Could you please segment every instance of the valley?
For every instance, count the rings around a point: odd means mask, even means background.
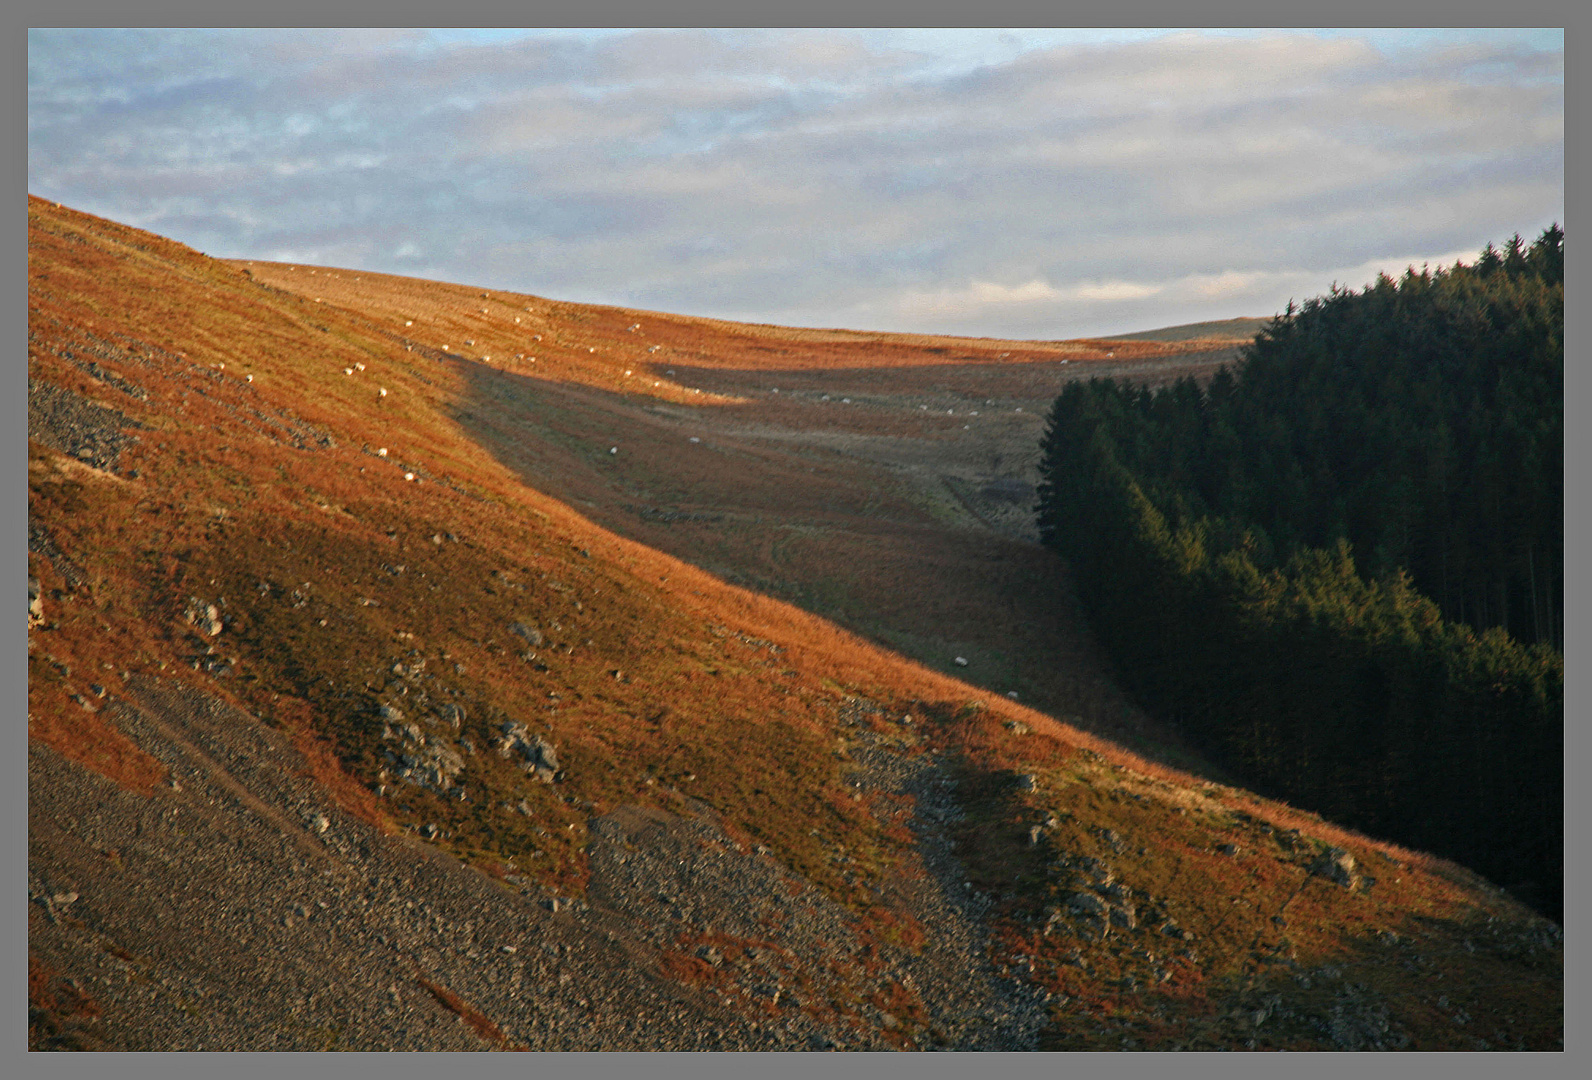
[[[1122,692],[1077,610],[1065,565],[1037,543],[1031,515],[1046,410],[1065,382],[1099,374],[1156,384],[1230,363],[1245,339],[1231,335],[1026,342],[778,328],[588,305],[333,268],[216,260],[145,232],[29,199],[29,565],[39,601],[30,613],[28,690],[30,1045],[40,1049],[1557,1049],[1562,1047],[1562,932],[1471,872],[1246,792]]]

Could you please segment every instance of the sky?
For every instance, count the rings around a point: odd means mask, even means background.
[[[30,30],[28,35],[29,192],[183,241],[209,254],[396,273],[561,299],[777,324],[1041,339],[1104,335],[1205,320],[1276,314],[1285,304],[1417,265],[1448,265],[1518,232],[1528,240],[1564,215],[1564,56],[1562,31],[555,30]]]

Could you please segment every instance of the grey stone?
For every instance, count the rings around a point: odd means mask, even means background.
[[[523,622],[515,622],[509,626],[510,631],[524,639],[532,646],[542,646],[544,638],[540,630],[534,626]]]
[[[390,768],[401,780],[442,793],[448,792],[465,765],[462,756],[445,740],[422,733],[416,724],[410,722],[386,728],[383,733],[383,739],[401,741],[402,745],[397,750],[389,749],[384,753]]]
[[[1078,913],[1090,916],[1103,918],[1107,915],[1109,907],[1101,898],[1091,893],[1079,892],[1072,894],[1067,901],[1069,908]]]
[[[555,779],[559,764],[554,747],[541,736],[532,736],[523,724],[507,721],[500,726],[502,737],[496,742],[499,756],[506,757],[516,753],[525,758],[521,767],[543,782],[550,783]]]
[[[1326,878],[1344,889],[1352,889],[1360,884],[1360,876],[1356,872],[1356,861],[1352,855],[1344,849],[1333,847],[1324,852],[1311,869],[1316,875]]]

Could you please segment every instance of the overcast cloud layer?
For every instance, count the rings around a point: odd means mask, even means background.
[[[681,31],[518,33],[69,31],[29,32],[29,191],[179,239],[211,254],[357,267],[588,301],[775,323],[1043,338],[1122,332],[1182,322],[1274,313],[1287,302],[1419,262],[1447,263],[1518,231],[1529,237],[1564,216],[1562,33],[1303,34]]]

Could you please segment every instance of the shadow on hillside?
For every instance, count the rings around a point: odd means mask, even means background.
[[[570,505],[599,525],[729,581],[800,607],[926,665],[1055,716],[1161,763],[1229,782],[1226,776],[1145,715],[1116,687],[1082,619],[1063,562],[1045,548],[994,534],[959,506],[954,484],[913,482],[898,469],[836,448],[745,435],[763,404],[692,408],[466,363],[460,367],[467,390],[452,414],[464,430],[529,485]]]
[[[1217,369],[1238,359],[1239,347],[1162,357],[1146,357],[1123,360],[1039,361],[1016,363],[986,362],[919,365],[813,368],[731,368],[694,365],[686,362],[654,362],[648,371],[654,378],[673,370],[677,382],[728,393],[738,388],[782,387],[839,393],[954,393],[972,399],[1016,398],[1048,404],[1066,382],[1096,378],[1117,378],[1153,386],[1190,376],[1205,384]]]

